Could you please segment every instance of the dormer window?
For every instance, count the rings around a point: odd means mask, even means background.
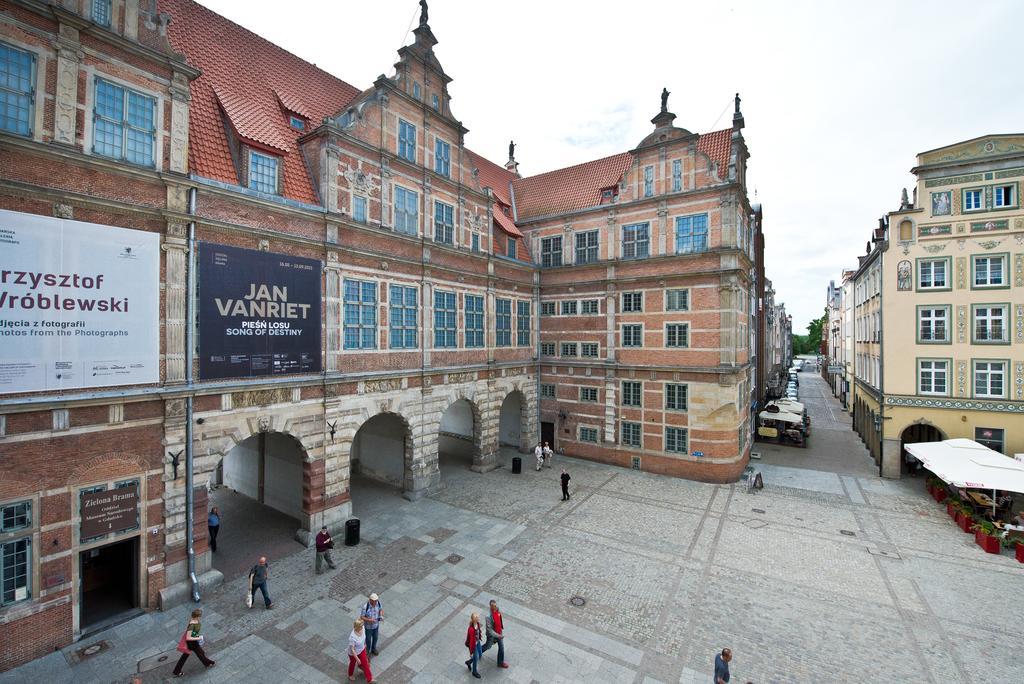
[[[302,132],[305,128],[305,121],[301,118],[292,114],[289,118],[289,123],[291,127]]]
[[[112,0],[92,0],[91,5],[91,19],[98,25],[108,28],[111,26],[112,8]]]
[[[440,111],[440,100],[437,94],[432,94],[432,106],[435,111]]]
[[[249,157],[248,187],[259,192],[270,194],[278,194],[279,164],[279,159],[273,156],[250,150]]]
[[[421,98],[421,87],[418,82],[414,82],[413,87],[413,97],[418,100],[422,99]]]

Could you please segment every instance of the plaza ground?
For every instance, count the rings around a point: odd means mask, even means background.
[[[288,543],[286,531],[266,546],[287,556],[271,557],[274,610],[244,608],[245,577],[238,572],[264,550],[232,548],[244,539],[222,527],[217,562],[230,576],[221,588],[203,597],[204,629],[216,668],[205,672],[193,657],[184,669],[189,680],[200,682],[334,682],[344,680],[345,648],[352,621],[367,592],[378,591],[385,609],[380,655],[372,663],[379,682],[461,682],[468,679],[463,642],[468,615],[496,597],[505,615],[508,670],[497,670],[492,648],[480,669],[485,680],[513,682],[709,682],[714,652],[728,645],[733,651],[733,682],[1024,682],[1024,665],[1015,646],[1024,609],[1024,568],[1011,557],[984,554],[925,492],[922,479],[882,480],[822,379],[801,372],[801,398],[811,410],[813,430],[808,449],[756,444],[766,488],[750,495],[739,486],[703,484],[556,457],[553,469],[513,475],[508,467],[485,474],[472,473],[458,462],[444,463],[441,491],[417,502],[403,501],[395,490],[356,479],[353,488],[354,509],[362,521],[362,544],[336,550],[337,571],[315,576],[312,551]],[[146,615],[0,676],[5,682],[157,682],[169,678],[189,605]],[[557,475],[562,466],[571,472],[573,499],[561,503]],[[98,654],[81,658],[76,652],[99,641],[105,646]]]

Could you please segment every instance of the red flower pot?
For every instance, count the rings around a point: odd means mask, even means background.
[[[995,554],[1000,554],[1000,543],[998,538],[984,533],[980,530],[975,531],[975,538],[976,542],[986,553]]]
[[[934,488],[932,484],[930,483],[926,483],[926,488],[930,496],[934,498],[935,494]]]
[[[1017,542],[1015,554],[1017,561],[1024,564],[1024,543]]]
[[[948,501],[946,504],[947,513],[950,517],[955,519],[956,512],[953,507],[951,501]]]
[[[946,500],[948,496],[948,492],[943,488],[935,487],[935,497],[937,502],[941,503]]]
[[[957,514],[956,521],[961,530],[967,533],[972,532],[971,528],[974,524],[972,519],[970,516],[962,514],[958,512]]]

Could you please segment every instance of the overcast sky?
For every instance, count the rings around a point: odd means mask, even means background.
[[[467,146],[501,164],[506,160],[508,139],[515,139],[521,174],[530,175],[631,149],[651,130],[662,87],[668,87],[676,125],[701,133],[730,125],[733,93],[741,93],[749,150],[749,194],[764,206],[767,274],[793,317],[795,332],[805,333],[807,323],[823,311],[827,283],[854,265],[880,215],[897,208],[901,187],[912,188],[916,153],[990,133],[1020,133],[1024,127],[1024,73],[1021,69],[1020,27],[1024,18],[1024,1],[910,2],[903,1],[729,2],[554,0],[430,0],[429,23],[439,43],[434,50],[452,81],[452,111],[469,130]],[[356,3],[338,0],[201,0],[205,5],[363,90],[381,73],[391,75],[398,47],[411,41],[418,0],[380,0]]]

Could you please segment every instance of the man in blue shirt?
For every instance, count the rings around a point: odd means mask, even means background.
[[[714,677],[713,684],[728,684],[730,680],[729,663],[731,660],[731,650],[725,647],[721,653],[716,655],[714,663]]]

